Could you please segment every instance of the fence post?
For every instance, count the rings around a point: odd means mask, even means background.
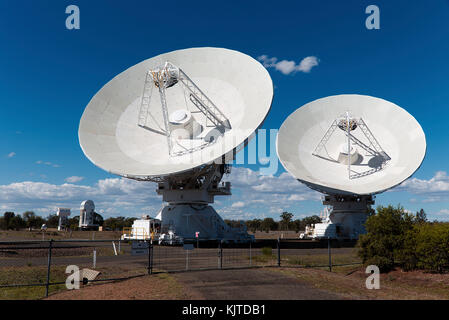
[[[220,240],[219,245],[219,268],[222,269],[223,263],[223,250],[222,241],[224,240]]]
[[[151,269],[150,267],[150,272],[152,275],[153,271],[153,263],[154,253],[153,249],[154,249],[153,245],[153,241],[151,239],[150,244],[150,248],[151,252],[150,259],[151,266],[150,264]]]
[[[50,280],[51,262],[52,247],[53,239],[50,239],[49,244],[48,258],[47,273],[46,291],[45,296],[48,297],[49,289]]]
[[[277,264],[279,268],[281,265],[280,248],[280,239],[278,236],[277,247]]]
[[[152,273],[152,245],[150,240],[148,240],[148,274],[151,275]]]
[[[332,267],[331,252],[331,244],[330,237],[328,237],[328,251],[329,267],[329,271],[332,272]]]
[[[251,240],[249,243],[249,265],[252,266],[252,255],[251,248],[252,250]]]
[[[96,253],[96,248],[94,248],[93,253],[93,269],[97,268],[96,267],[97,253],[96,255],[97,251]]]

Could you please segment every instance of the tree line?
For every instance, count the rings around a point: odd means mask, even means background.
[[[306,225],[318,223],[322,220],[316,215],[294,220],[293,219],[293,214],[285,211],[280,214],[280,220],[276,221],[272,218],[258,219],[248,220],[243,222],[246,226],[248,230],[253,232],[260,231],[294,231],[298,232],[304,230]],[[48,228],[57,228],[59,221],[59,217],[55,214],[51,214],[45,218],[37,215],[32,211],[25,211],[22,215],[11,212],[5,212],[2,218],[0,215],[0,230],[40,229],[44,223]],[[103,226],[104,230],[120,231],[127,227],[131,227],[136,218],[125,217],[121,216],[117,217],[112,217],[105,219],[98,213],[94,213],[94,220],[96,224]],[[79,225],[79,216],[69,217],[67,225],[70,230],[77,230]],[[226,223],[232,227],[239,227],[242,222],[235,220],[225,220]]]
[[[30,230],[35,229],[40,229],[44,223],[49,228],[57,228],[59,223],[59,217],[55,214],[51,214],[44,218],[35,214],[33,211],[27,211],[22,214],[16,214],[13,212],[5,212],[0,218],[0,230],[21,230],[26,228]],[[121,217],[122,216],[105,219],[98,213],[94,212],[94,223],[97,224],[107,230],[120,231],[125,227],[131,227],[136,218]],[[67,227],[72,230],[77,230],[79,227],[79,216],[75,216],[68,219]]]
[[[248,231],[254,232],[259,231],[265,232],[274,231],[296,231],[294,232],[304,231],[306,226],[309,225],[319,223],[321,222],[321,218],[316,215],[310,216],[300,219],[293,220],[293,214],[289,212],[285,211],[280,214],[280,220],[276,221],[272,218],[258,219],[248,220],[244,221]],[[223,220],[232,227],[239,227],[242,222],[235,220]]]

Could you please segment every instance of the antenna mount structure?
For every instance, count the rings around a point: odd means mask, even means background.
[[[99,167],[111,173],[135,180],[157,182],[157,194],[161,195],[165,205],[158,215],[161,221],[161,233],[173,232],[181,238],[192,239],[198,232],[201,239],[222,239],[236,241],[249,241],[252,237],[242,228],[233,228],[226,224],[212,206],[215,196],[231,195],[231,183],[221,181],[230,171],[229,161],[254,137],[254,132],[260,127],[270,110],[273,97],[273,84],[268,72],[257,60],[240,52],[221,48],[191,48],[168,52],[141,62],[127,69],[112,79],[91,99],[82,116],[78,133],[81,148],[90,161]]]
[[[354,118],[348,110],[346,113],[334,120],[312,153],[314,156],[332,161],[337,161],[347,165],[349,179],[354,179],[370,175],[384,168],[387,163],[391,158],[383,149],[362,118]],[[337,160],[331,157],[326,147],[333,136],[338,134],[338,127],[343,133],[346,140],[344,147]],[[356,170],[357,164],[360,164],[359,159],[359,155],[356,147],[363,149],[367,158],[376,160],[376,166],[364,171]],[[337,141],[341,141],[343,137],[340,136]],[[355,135],[359,130],[359,138]],[[325,155],[321,152],[325,150]],[[364,138],[365,142],[361,140]]]
[[[148,71],[145,78],[144,88],[142,96],[138,118],[138,126],[152,130],[159,130],[166,135],[168,148],[170,156],[178,156],[188,154],[204,148],[215,142],[218,136],[222,135],[226,131],[232,129],[229,119],[223,113],[212,101],[187,75],[183,70],[166,60],[164,65]],[[177,85],[181,86],[185,96],[185,103],[188,110],[176,110],[170,118],[167,94],[168,89]],[[155,118],[151,109],[156,108],[155,103],[151,103],[154,88],[158,89],[160,100],[160,107],[163,117],[163,124],[159,123]],[[193,113],[200,113],[203,115],[204,123],[198,122],[198,118],[189,118],[191,122],[189,126],[184,125],[180,127],[179,124],[187,123],[188,114]],[[208,132],[214,131],[212,135],[205,135],[203,132],[206,128]],[[183,130],[185,134],[179,135],[179,130]]]

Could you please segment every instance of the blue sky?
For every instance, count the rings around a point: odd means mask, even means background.
[[[96,202],[98,211],[106,216],[117,215],[138,216],[145,212],[153,216],[163,203],[155,194],[154,185],[119,179],[94,166],[84,155],[78,144],[78,126],[83,110],[93,95],[110,79],[130,66],[160,53],[189,47],[212,46],[234,49],[256,58],[263,55],[297,63],[309,56],[317,57],[319,64],[307,72],[292,72],[288,74],[269,68],[275,87],[275,96],[271,111],[263,125],[264,129],[277,129],[289,114],[305,103],[326,96],[345,93],[367,94],[391,101],[404,108],[420,122],[427,137],[427,155],[419,171],[398,189],[377,196],[377,204],[400,204],[413,212],[423,207],[431,218],[449,221],[449,129],[447,123],[449,116],[449,27],[449,0],[415,1],[278,1],[274,2],[228,1],[98,1],[63,0],[11,1],[0,0],[0,105],[2,112],[0,119],[0,211],[11,210],[19,213],[31,209],[43,215],[54,212],[56,206],[70,207],[76,210],[82,200],[89,197]],[[283,210],[290,210],[297,217],[317,213],[322,209],[319,196],[288,176],[280,165],[277,177],[260,177],[257,172],[258,166],[235,167],[231,180],[234,186],[232,197],[217,198],[216,210],[225,218],[278,217]],[[368,30],[365,26],[365,7],[375,3],[380,9],[380,30]],[[81,19],[81,30],[65,29],[66,7],[72,4],[79,6]]]

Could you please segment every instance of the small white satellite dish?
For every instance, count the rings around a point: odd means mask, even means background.
[[[169,203],[161,212],[162,232],[174,229],[177,235],[191,237],[199,228],[205,238],[223,238],[232,233],[208,203],[213,203],[214,195],[230,195],[230,183],[219,185],[224,174],[229,173],[230,169],[227,163],[233,160],[235,153],[246,145],[255,131],[263,122],[270,109],[273,96],[273,85],[267,70],[256,60],[240,52],[221,48],[194,48],[169,52],[144,61],[126,70],[107,83],[92,99],[86,108],[80,121],[79,138],[82,150],[91,161],[102,169],[127,178],[159,182],[157,193],[163,195],[163,200]]]
[[[334,206],[330,216],[331,220],[344,224],[343,217],[351,223],[346,222],[346,236],[358,235],[362,227],[347,226],[351,224],[363,224],[366,210],[369,205],[374,203],[373,195],[387,190],[401,183],[412,175],[420,167],[426,152],[426,142],[424,133],[418,122],[407,111],[388,101],[373,97],[353,94],[332,96],[316,100],[299,108],[288,117],[281,126],[277,139],[277,153],[282,164],[291,175],[311,188],[326,194],[324,204]],[[341,213],[354,213],[350,217]]]

